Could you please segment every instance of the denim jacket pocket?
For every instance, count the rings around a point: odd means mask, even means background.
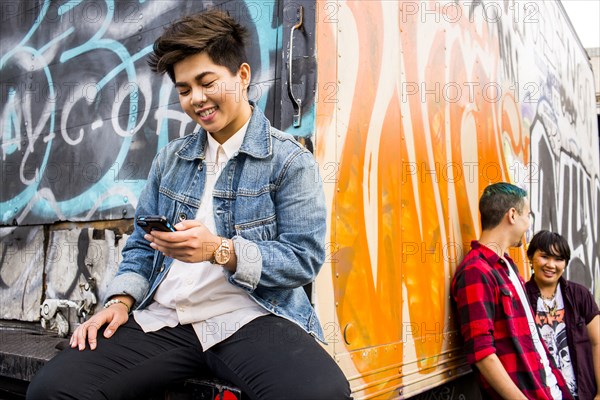
[[[259,220],[241,224],[236,224],[235,226],[236,234],[246,239],[253,241],[269,241],[274,240],[277,236],[277,229],[276,216],[273,215],[266,218]]]

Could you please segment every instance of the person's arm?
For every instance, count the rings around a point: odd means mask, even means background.
[[[118,300],[118,301],[96,313],[88,320],[77,327],[70,338],[70,346],[73,348],[78,348],[80,351],[86,349],[86,342],[88,342],[91,350],[95,350],[97,343],[97,335],[98,331],[103,325],[108,324],[104,332],[104,337],[110,338],[118,328],[128,320],[128,314],[135,301],[133,297],[126,295],[120,295],[109,298],[112,300]]]
[[[494,301],[494,293],[493,284],[485,272],[474,263],[458,270],[453,279],[451,290],[456,307],[456,315],[464,345],[465,356],[469,364],[473,364],[496,352],[494,337],[494,323],[496,311],[496,305]]]
[[[253,291],[259,286],[263,289],[291,289],[301,287],[314,281],[325,259],[325,244],[327,224],[327,207],[318,165],[312,154],[305,149],[299,148],[287,156],[285,165],[273,179],[274,190],[272,195],[275,221],[271,223],[274,234],[266,240],[258,240],[257,235],[251,232],[255,229],[249,226],[239,231],[233,238],[237,260],[236,272],[229,276],[229,281],[249,291]]]
[[[596,315],[587,325],[587,329],[591,344],[592,350],[592,356],[594,368],[595,380],[596,380],[597,392],[593,400],[600,400],[600,316]]]
[[[489,355],[486,357],[475,363],[475,365],[486,380],[497,393],[504,399],[528,399],[515,384],[503,366],[495,353]]]
[[[97,333],[104,325],[108,325],[104,332],[104,337],[110,338],[120,326],[127,322],[129,313],[138,302],[142,300],[149,288],[154,255],[154,251],[143,238],[144,232],[139,226],[134,225],[134,231],[128,240],[123,251],[123,258],[116,275],[109,284],[105,294],[105,301],[114,300],[121,300],[106,308],[101,308],[86,321],[78,326],[73,333],[70,340],[70,347],[84,350],[89,342],[90,349],[94,350],[97,345]],[[136,214],[157,214],[157,202],[160,168],[160,158],[165,152],[161,152],[154,157],[147,182],[138,200],[138,204],[136,208]]]
[[[155,251],[149,245],[148,241],[144,239],[145,231],[134,222],[134,229],[127,241],[122,252],[122,259],[115,277],[110,282],[105,293],[105,301],[115,296],[129,295],[134,301],[131,308],[143,300],[150,288],[150,282],[153,272],[154,260],[156,256]],[[167,158],[166,153],[173,150],[168,145],[155,156],[146,182],[137,202],[135,214],[136,219],[139,215],[154,215],[162,213],[158,206],[159,200],[159,189],[164,166]]]
[[[516,385],[497,356],[494,338],[494,322],[496,318],[496,305],[494,300],[495,280],[487,273],[487,269],[476,260],[458,271],[454,278],[452,285],[452,293],[457,309],[457,316],[464,343],[465,354],[468,362],[477,367],[484,379],[503,399],[522,399],[526,398]]]
[[[221,238],[210,231],[204,224],[197,220],[184,220],[175,225],[176,232],[163,232],[155,230],[150,233],[145,235],[144,239],[148,241],[151,248],[160,252],[167,256],[181,261],[190,263],[206,261],[210,261],[213,257],[215,251],[221,243]],[[236,272],[237,258],[235,251],[234,244],[231,239],[227,239],[230,251],[230,260],[222,267],[232,272]]]
[[[250,291],[254,290],[259,284],[271,288],[293,288],[300,287],[314,280],[325,258],[325,237],[327,216],[323,188],[316,161],[312,155],[305,150],[299,148],[276,181],[278,185],[274,200],[276,219],[277,237],[272,240],[250,240],[243,237],[243,233],[229,240],[231,258],[224,268],[230,276],[230,281]],[[194,220],[186,220],[174,225],[178,232],[164,232],[154,231],[144,237],[152,248],[170,257],[186,262],[198,262],[210,260],[215,250],[221,242],[221,238],[211,232],[201,222]]]

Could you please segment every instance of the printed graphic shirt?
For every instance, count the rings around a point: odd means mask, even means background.
[[[540,356],[541,362],[544,368],[545,377],[547,386],[550,388],[553,398],[556,400],[562,399],[562,395],[556,379],[550,366],[550,356],[543,345],[535,323],[533,312],[526,295],[523,284],[514,268],[510,267],[508,269],[510,279],[516,290],[517,294],[526,314],[531,334],[536,350]],[[504,259],[505,265],[509,265],[508,261]]]
[[[588,326],[600,313],[599,309],[588,287],[567,280],[560,276],[558,289],[564,304],[564,313],[561,318],[565,324],[570,361],[576,376],[577,392],[579,399],[593,399],[597,392],[597,385],[594,373],[594,362],[591,342],[588,332]],[[526,284],[527,293],[531,304],[537,305],[541,292],[535,281],[535,275]]]
[[[577,386],[576,377],[570,355],[567,338],[567,333],[565,321],[565,306],[559,283],[553,299],[545,299],[540,296],[537,300],[535,320],[541,335],[550,353],[553,357],[557,366],[561,371],[566,381],[570,391],[573,395],[577,395]]]
[[[474,240],[471,244],[472,249],[466,256],[455,273],[451,287],[452,295],[457,311],[457,318],[463,339],[467,362],[474,364],[492,354],[496,354],[505,369],[513,381],[528,399],[553,399],[552,394],[546,383],[546,376],[540,357],[533,340],[525,309],[509,276],[509,268],[516,268],[511,258],[506,254],[504,255],[509,265],[493,251]],[[563,377],[552,361],[551,367],[564,399],[573,399]],[[474,368],[482,388],[487,394],[488,398],[501,399],[499,395],[478,371]],[[521,286],[523,280],[518,276]]]

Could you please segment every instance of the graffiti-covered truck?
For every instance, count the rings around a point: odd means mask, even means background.
[[[355,398],[465,397],[470,384],[452,385],[470,373],[453,318],[448,287],[454,271],[480,230],[477,202],[483,188],[494,181],[510,181],[527,189],[535,218],[532,230],[549,229],[562,233],[574,251],[567,278],[585,284],[600,301],[599,209],[600,197],[598,127],[594,101],[593,76],[588,59],[559,1],[300,1],[248,0],[189,2],[167,1],[3,1],[0,45],[2,190],[0,194],[0,316],[3,326],[23,331],[14,347],[25,346],[26,332],[66,335],[95,309],[120,259],[120,251],[132,228],[132,218],[154,154],[170,140],[192,132],[196,126],[178,107],[177,95],[169,78],[156,78],[144,60],[164,25],[184,14],[215,6],[227,11],[249,27],[253,45],[249,55],[254,80],[249,93],[276,126],[294,135],[313,152],[320,166],[328,204],[327,258],[319,277],[307,290],[322,322],[330,352],[349,379]],[[35,369],[13,367],[0,369],[5,378],[27,381]],[[511,253],[526,278],[530,275],[523,248]],[[12,342],[4,340],[4,353]]]

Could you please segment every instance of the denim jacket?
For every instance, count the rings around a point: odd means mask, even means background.
[[[237,268],[235,274],[223,269],[229,282],[246,290],[256,302],[270,312],[295,322],[319,340],[324,341],[322,329],[303,287],[314,280],[325,258],[326,208],[322,183],[316,162],[312,154],[296,142],[293,137],[272,127],[262,112],[255,105],[244,140],[238,153],[230,159],[216,182],[213,194],[213,204],[217,235],[233,239],[237,259]],[[182,220],[195,217],[202,196],[207,170],[204,163],[207,133],[203,128],[195,133],[172,141],[156,155],[153,161],[147,183],[140,196],[136,209],[136,216],[146,214],[164,215],[174,224]],[[123,250],[123,258],[116,275],[107,288],[107,298],[121,294],[131,295],[135,300],[135,309],[142,309],[150,303],[157,288],[168,272],[173,260],[152,249],[143,237],[145,232],[136,225]]]

